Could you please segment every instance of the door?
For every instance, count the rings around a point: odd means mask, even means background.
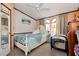
[[[0,18],[0,55],[7,55],[10,51],[10,12],[5,6],[1,5],[1,10],[0,15],[1,13]]]
[[[46,31],[50,33],[52,35],[50,36],[56,35],[56,18],[55,18],[51,20],[46,19],[45,22],[46,27]]]

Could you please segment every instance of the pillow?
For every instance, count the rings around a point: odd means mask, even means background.
[[[32,34],[35,34],[40,33],[39,29],[35,30]]]

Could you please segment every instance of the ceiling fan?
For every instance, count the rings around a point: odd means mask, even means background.
[[[46,7],[43,7],[44,3],[30,3],[26,4],[30,7],[35,8],[38,10],[45,11],[49,11],[50,9]]]
[[[35,7],[37,10],[41,9],[41,8],[43,5],[43,3],[40,3],[35,6]]]
[[[46,11],[51,10],[49,8],[45,7],[42,8],[42,7],[44,4],[43,3],[39,3],[39,5],[36,5],[36,9],[39,10]]]

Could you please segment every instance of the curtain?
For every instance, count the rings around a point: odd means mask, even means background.
[[[59,16],[55,16],[56,20],[56,35],[60,34],[60,23]]]
[[[67,35],[67,14],[61,14],[63,15],[58,15],[58,22],[57,22],[59,27],[60,27],[58,31],[59,31],[59,34],[62,34]]]

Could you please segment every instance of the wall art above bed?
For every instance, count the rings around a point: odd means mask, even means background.
[[[23,24],[31,24],[31,21],[27,19],[22,18],[22,20],[21,20]]]

